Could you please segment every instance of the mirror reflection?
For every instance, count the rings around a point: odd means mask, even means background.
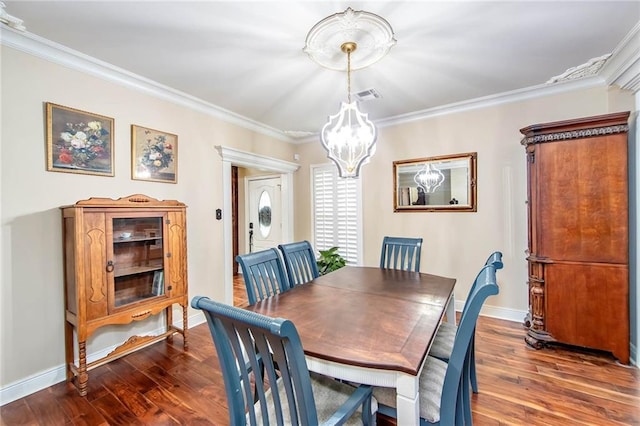
[[[394,172],[394,211],[476,211],[476,164],[477,152],[452,155],[397,161],[393,162]]]

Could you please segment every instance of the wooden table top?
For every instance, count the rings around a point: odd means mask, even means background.
[[[375,267],[345,267],[285,292],[266,299],[246,308],[264,315],[289,319],[295,324],[307,355],[348,365],[396,371],[417,375],[421,365],[444,314],[446,306],[455,285],[455,279],[426,274],[382,269]]]

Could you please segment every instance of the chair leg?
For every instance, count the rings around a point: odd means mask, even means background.
[[[370,395],[363,404],[362,407],[361,419],[364,426],[376,426],[376,415],[372,413],[372,396]]]
[[[461,383],[461,395],[462,401],[460,401],[461,408],[462,414],[461,416],[464,420],[464,424],[468,425],[472,425],[471,403],[470,382],[470,376],[472,356],[472,348],[470,347],[464,362]]]
[[[466,380],[463,375],[459,384],[459,388],[457,394],[455,421],[455,426],[463,426],[471,423],[467,423],[466,418],[466,404],[465,387],[463,384]],[[444,424],[441,419],[441,424]],[[467,387],[467,394],[468,392],[468,385]]]
[[[478,388],[476,372],[475,349],[475,333],[471,340],[470,347],[470,355],[469,353],[470,361],[470,376],[471,386],[474,393],[478,394]]]

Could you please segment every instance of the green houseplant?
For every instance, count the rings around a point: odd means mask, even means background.
[[[345,266],[347,261],[337,252],[339,247],[333,247],[326,250],[319,250],[320,255],[317,260],[317,264],[320,275],[323,275],[336,270]]]

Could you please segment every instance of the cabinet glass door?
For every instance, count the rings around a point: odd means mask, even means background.
[[[113,253],[114,301],[113,307],[117,308],[151,298],[165,295],[164,275],[163,216],[157,217],[112,217]]]

